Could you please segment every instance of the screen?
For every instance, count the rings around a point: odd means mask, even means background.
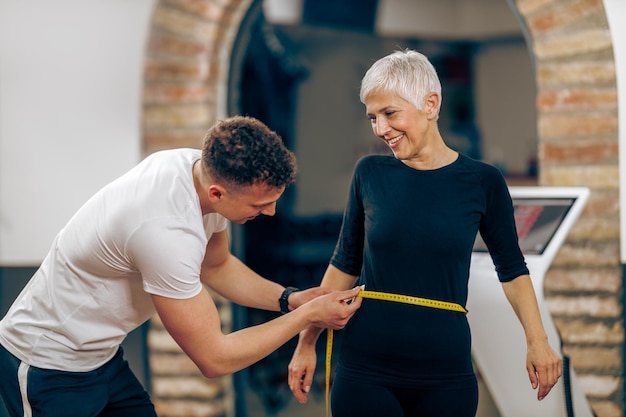
[[[575,198],[513,198],[514,214],[517,229],[519,244],[521,249],[524,254],[542,254],[550,242],[569,210],[575,202]],[[476,252],[487,252],[487,248],[479,233],[477,237],[473,250]]]

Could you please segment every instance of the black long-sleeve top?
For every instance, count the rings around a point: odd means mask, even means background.
[[[350,275],[360,276],[360,282],[369,290],[409,295],[465,305],[467,301],[471,254],[478,230],[488,247],[500,281],[505,282],[529,273],[518,243],[511,198],[502,174],[495,167],[469,158],[461,154],[453,164],[434,170],[416,170],[391,156],[373,155],[362,158],[355,167],[342,226],[331,264]],[[473,377],[470,328],[463,313],[364,298],[362,306],[345,328],[340,355],[340,366],[356,377],[409,386],[442,385],[452,387],[455,380],[461,382]]]

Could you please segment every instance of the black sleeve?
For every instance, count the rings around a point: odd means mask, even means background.
[[[343,220],[340,232],[333,255],[330,262],[334,266],[343,272],[355,276],[360,276],[363,259],[364,235],[364,213],[360,189],[362,166],[362,160],[356,165],[350,186],[346,206],[344,211]]]
[[[495,169],[484,177],[484,184],[486,203],[486,210],[480,225],[480,233],[488,249],[495,266],[498,277],[501,282],[511,281],[519,276],[529,274],[524,257],[519,246],[518,238],[514,215],[514,209],[508,187],[501,173]]]

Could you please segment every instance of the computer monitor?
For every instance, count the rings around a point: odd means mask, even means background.
[[[549,198],[519,197],[513,199],[514,213],[520,248],[525,255],[529,254],[542,255],[568,213],[576,201],[576,198],[569,197],[561,198]],[[480,234],[478,234],[473,250],[476,252],[487,252],[487,248]]]

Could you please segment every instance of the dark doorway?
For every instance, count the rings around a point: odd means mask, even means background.
[[[345,199],[354,163],[364,154],[388,152],[373,135],[358,97],[360,79],[374,60],[397,49],[412,48],[428,55],[438,71],[443,85],[443,104],[439,125],[443,135],[452,147],[474,158],[483,159],[490,154],[483,145],[477,112],[477,69],[482,56],[495,49],[513,47],[523,54],[527,52],[523,35],[487,40],[382,37],[376,34],[374,25],[376,2],[367,2],[370,11],[355,22],[352,17],[345,22],[321,18],[314,9],[316,1],[304,1],[300,22],[285,25],[272,23],[264,16],[263,1],[257,0],[252,5],[242,24],[233,50],[229,83],[228,114],[245,114],[259,118],[279,134],[298,158],[299,172],[296,184],[288,189],[280,201],[275,217],[261,217],[242,226],[233,225],[233,252],[260,274],[283,285],[304,288],[318,285],[327,266],[339,232]],[[287,386],[287,367],[296,343],[294,339],[265,359],[235,375],[236,417],[261,417],[273,415],[289,415],[297,404]],[[323,413],[324,401],[324,343],[318,343],[318,370],[310,401],[306,407],[295,408],[299,416],[313,409]],[[278,314],[235,306],[235,326],[240,328],[273,319]],[[527,179],[525,167],[513,173]],[[354,2],[344,2],[340,8],[355,7]],[[527,104],[534,108],[533,99]],[[527,78],[533,83],[530,71]]]

